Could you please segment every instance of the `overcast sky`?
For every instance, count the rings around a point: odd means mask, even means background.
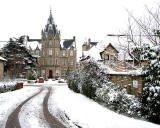
[[[76,36],[78,47],[82,44],[85,39],[90,38],[94,41],[99,41],[104,39],[107,34],[112,33],[117,33],[121,32],[126,29],[127,23],[127,19],[128,15],[127,14],[126,9],[130,10],[134,15],[138,16],[142,16],[144,12],[144,5],[148,5],[150,7],[154,7],[156,2],[159,0],[0,0],[0,40],[7,40],[11,37],[18,37],[22,35],[28,35],[32,38],[41,38],[41,31],[46,25],[50,10],[52,7],[52,13],[56,24],[57,24],[58,28],[61,32],[62,39],[73,38],[71,37]]]

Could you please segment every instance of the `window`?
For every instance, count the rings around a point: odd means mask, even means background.
[[[111,58],[111,63],[112,65],[115,61],[114,55],[109,56],[111,57],[110,60]]]
[[[40,56],[39,55],[39,50],[36,50],[36,55]]]
[[[56,65],[58,65],[58,59],[56,59]]]
[[[49,60],[49,65],[53,65],[53,61],[51,57]]]
[[[42,70],[42,74],[45,74],[45,70]]]
[[[45,70],[42,70],[42,74],[41,74],[45,79]]]
[[[52,49],[49,49],[49,55],[52,55]]]
[[[45,50],[42,50],[42,55],[45,56]]]
[[[44,41],[44,46],[47,47],[47,43],[48,42]]]
[[[73,59],[70,60],[70,65],[73,66]]]
[[[62,56],[66,56],[66,51],[64,49],[62,52]]]
[[[110,56],[105,54],[104,57],[104,63],[107,64],[108,64],[109,57]]]
[[[70,51],[70,56],[73,56],[73,50]]]
[[[49,44],[49,46],[52,46],[52,41],[50,39]]]
[[[133,86],[134,88],[138,88],[138,81],[137,80],[133,80]]]
[[[56,56],[58,56],[59,52],[57,50],[56,52]]]
[[[66,74],[66,70],[62,70],[61,74],[62,72],[62,76],[65,76]]]
[[[59,43],[57,39],[55,42],[55,47],[59,47],[58,46]]]
[[[56,76],[59,76],[59,70],[56,70]]]
[[[45,59],[42,60],[42,65],[45,65]]]
[[[63,59],[62,61],[62,65],[65,66],[66,64],[66,59]]]

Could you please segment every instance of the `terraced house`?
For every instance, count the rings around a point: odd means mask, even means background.
[[[46,28],[42,30],[42,37],[40,41],[40,45],[36,45],[38,46],[34,49],[31,48],[31,49],[34,54],[39,56],[39,60],[38,58],[39,63],[38,67],[37,67],[40,74],[40,76],[42,76],[45,78],[53,78],[64,77],[68,69],[71,70],[75,70],[76,66],[76,56],[77,58],[76,49],[76,44],[75,37],[74,37],[71,39],[66,39],[62,41],[61,40],[61,34],[59,30],[58,31],[57,26],[55,23],[51,11],[48,19],[47,24],[45,27]]]

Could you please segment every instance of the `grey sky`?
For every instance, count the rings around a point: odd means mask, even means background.
[[[46,25],[49,14],[50,7],[52,8],[52,12],[55,22],[58,26],[61,32],[62,39],[71,38],[75,35],[77,39],[77,45],[80,46],[86,38],[90,38],[93,40],[98,41],[103,40],[105,36],[109,33],[117,33],[124,30],[127,25],[127,13],[125,9],[128,9],[136,15],[141,16],[144,12],[144,6],[146,3],[149,7],[153,7],[157,0],[4,0],[0,2],[0,40],[7,40],[11,37],[18,37],[22,35],[28,35],[32,38],[41,38],[41,31],[44,27]]]

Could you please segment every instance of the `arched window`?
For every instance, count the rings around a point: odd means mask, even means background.
[[[49,46],[52,46],[52,41],[50,39],[49,44]]]

